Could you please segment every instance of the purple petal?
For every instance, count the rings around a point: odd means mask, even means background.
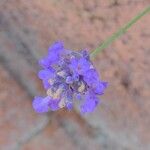
[[[78,63],[78,65],[80,68],[79,72],[82,76],[83,75],[90,69],[90,64],[88,60],[84,58],[81,58]]]
[[[91,69],[87,71],[85,77],[84,75],[84,80],[88,85],[93,87],[94,86],[95,88],[95,83],[96,85],[98,81],[99,83],[99,78],[98,74],[95,69]]]
[[[50,69],[46,69],[39,71],[38,76],[38,77],[43,80],[52,78],[53,76],[54,78],[54,72],[55,74],[54,70]]]
[[[43,58],[39,60],[39,65],[44,68],[49,68],[51,65],[51,58],[47,56],[45,57],[43,57]]]
[[[78,66],[78,59],[76,58],[74,58],[70,60],[70,64],[69,67],[73,72],[76,71],[76,70]]]
[[[48,106],[50,99],[49,97],[44,97],[46,98],[40,97],[35,97],[32,104],[33,107],[36,112],[41,113],[48,112],[50,109],[50,107]]]
[[[108,86],[108,82],[101,81],[103,82],[101,82],[106,89]]]
[[[62,51],[64,48],[63,42],[59,41],[55,42],[52,46],[50,46],[48,50],[49,54],[51,54],[51,52],[55,52],[56,53]]]
[[[91,65],[89,61],[87,59],[83,58],[77,59],[78,58],[75,58],[71,59],[71,61],[70,66],[69,66],[72,71],[77,73],[81,75],[84,75],[86,71],[88,71],[90,69],[90,65]]]
[[[45,89],[49,89],[51,86],[48,81],[49,80],[43,80],[43,85]]]
[[[54,43],[50,48],[49,46],[48,52],[48,56],[44,57],[39,61],[39,65],[43,67],[44,68],[48,68],[55,63],[57,63],[59,61],[60,57],[59,56],[60,54],[63,50],[63,43],[61,42],[58,42]]]
[[[91,92],[87,92],[85,99],[85,102],[82,106],[81,104],[80,110],[81,108],[81,113],[92,112],[93,112],[96,107],[99,103],[99,99],[98,99],[96,95],[95,97],[95,94]]]
[[[49,46],[48,52],[48,56],[50,61],[52,65],[58,63],[60,59],[61,55],[64,51],[64,47],[62,42],[55,42],[50,48]]]
[[[50,64],[52,65],[58,63],[59,59],[60,61],[59,53],[54,51],[55,52],[51,52],[51,55],[50,53],[48,57],[49,57]]]
[[[107,82],[97,82],[97,84],[95,84],[94,93],[95,91],[95,93],[100,95],[104,93],[104,89],[105,90],[107,86]]]
[[[56,110],[60,109],[58,105],[60,101],[61,100],[56,99],[52,99],[51,101],[50,99],[48,106],[49,104],[49,106],[52,111],[56,111]]]

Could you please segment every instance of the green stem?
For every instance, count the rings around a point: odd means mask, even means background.
[[[115,40],[122,35],[134,24],[146,14],[150,12],[150,6],[148,7],[141,12],[130,21],[124,26],[121,28],[111,36],[98,47],[93,51],[91,52],[90,56],[92,57],[96,55],[97,53],[101,51],[107,47]]]

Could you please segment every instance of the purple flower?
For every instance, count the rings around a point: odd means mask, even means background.
[[[93,65],[90,60],[89,54],[85,50],[79,51],[78,52],[64,49],[63,43],[61,42],[55,42],[48,50],[48,55],[43,58],[39,61],[40,66],[42,66],[44,70],[39,71],[38,76],[43,82],[44,87],[47,91],[47,95],[45,98],[41,97],[35,97],[33,101],[33,107],[35,111],[40,113],[47,112],[50,110],[55,111],[61,108],[66,107],[70,111],[73,107],[74,104],[78,99],[81,104],[80,109],[82,113],[93,112],[96,107],[99,103],[99,101],[98,96],[103,95],[104,91],[107,86],[107,82],[104,82],[99,79],[99,76]]]

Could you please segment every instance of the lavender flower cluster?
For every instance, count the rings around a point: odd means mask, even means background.
[[[93,65],[90,60],[89,55],[86,50],[79,51],[65,50],[62,42],[55,42],[48,50],[48,55],[40,60],[39,63],[43,68],[43,70],[39,71],[38,76],[43,82],[44,88],[45,88],[47,92],[47,96],[45,97],[35,97],[33,101],[33,107],[36,112],[42,113],[47,112],[50,110],[55,111],[59,109],[64,107],[70,110],[72,109],[75,102],[75,101],[79,101],[80,103],[80,107],[81,113],[92,112],[95,108],[100,102],[98,96],[103,94],[105,89],[107,86],[107,82],[100,81],[99,76],[97,72],[94,68]]]

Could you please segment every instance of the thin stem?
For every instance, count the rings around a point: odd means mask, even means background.
[[[141,12],[130,21],[124,26],[121,28],[111,36],[107,39],[106,38],[106,42],[105,40],[101,45],[91,52],[90,56],[92,57],[96,55],[97,53],[101,51],[107,47],[115,40],[122,35],[134,24],[146,14],[150,12],[150,6],[148,7]]]

